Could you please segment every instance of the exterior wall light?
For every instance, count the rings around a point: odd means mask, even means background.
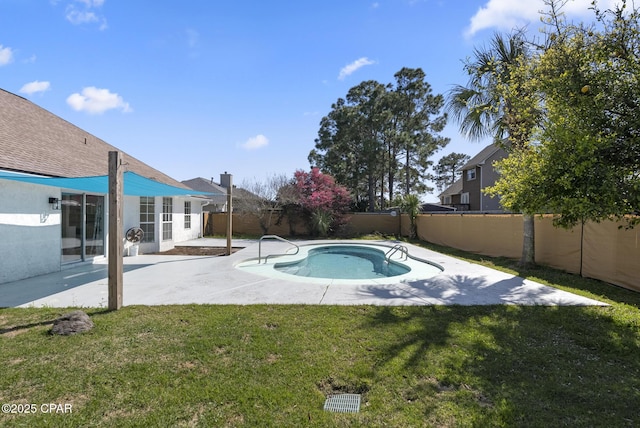
[[[48,202],[53,210],[59,210],[60,208],[60,200],[57,198],[53,197],[49,197],[48,200]]]

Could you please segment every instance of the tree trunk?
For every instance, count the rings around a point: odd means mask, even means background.
[[[375,210],[375,182],[373,174],[369,173],[368,176],[368,199],[369,209],[368,207],[369,212],[374,212]]]
[[[405,195],[409,195],[411,186],[410,185],[410,152],[408,147],[406,153],[405,175]]]
[[[531,267],[535,265],[535,239],[534,216],[530,214],[523,214],[523,245],[522,256],[520,262],[520,266],[525,267]]]
[[[389,204],[393,204],[393,195],[394,175],[392,157],[393,156],[392,151],[390,143],[387,153],[388,159],[387,158],[388,186],[388,192],[389,196],[388,198]]]
[[[384,195],[384,174],[381,175],[381,180],[380,199],[380,205],[379,209],[382,210],[384,210],[385,206]]]

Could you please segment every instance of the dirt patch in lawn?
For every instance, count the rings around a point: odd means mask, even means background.
[[[160,255],[184,255],[207,256],[222,256],[226,255],[226,247],[208,247],[186,246],[177,246],[170,250],[162,252],[156,253]],[[243,247],[232,247],[232,253],[239,251]]]

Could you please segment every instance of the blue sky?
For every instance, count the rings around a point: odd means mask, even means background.
[[[219,179],[219,173],[232,172],[235,184],[264,179],[277,173],[292,176],[296,169],[309,169],[307,156],[313,148],[320,121],[331,109],[331,104],[361,82],[371,79],[390,84],[401,67],[423,68],[434,92],[443,94],[455,84],[467,83],[461,62],[496,31],[504,31],[529,23],[530,30],[538,27],[539,10],[544,7],[543,0],[326,0],[322,1],[248,0],[243,2],[208,0],[175,1],[59,0],[0,0],[0,87],[24,97],[178,180],[200,177]],[[469,142],[459,135],[456,124],[451,121],[442,134],[451,138],[451,143],[433,157],[434,162],[453,151],[473,155],[491,141]],[[588,9],[591,0],[570,0],[565,9],[572,19],[592,20],[593,14]],[[436,195],[424,195],[423,201],[437,200]]]

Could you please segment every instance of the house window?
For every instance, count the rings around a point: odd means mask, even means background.
[[[155,242],[155,197],[140,197],[140,227],[144,233],[143,237],[142,242]]]
[[[476,171],[475,169],[471,169],[466,171],[467,175],[467,181],[475,180],[476,178]]]
[[[467,192],[461,194],[461,204],[469,204],[469,193]]]
[[[172,226],[173,206],[173,202],[172,198],[168,197],[163,197],[163,202],[162,225],[162,240],[172,240]]]
[[[191,201],[185,201],[184,206],[184,228],[187,229],[191,229]]]
[[[443,199],[443,204],[447,205],[451,204],[452,197],[449,194],[448,196],[444,196]]]

